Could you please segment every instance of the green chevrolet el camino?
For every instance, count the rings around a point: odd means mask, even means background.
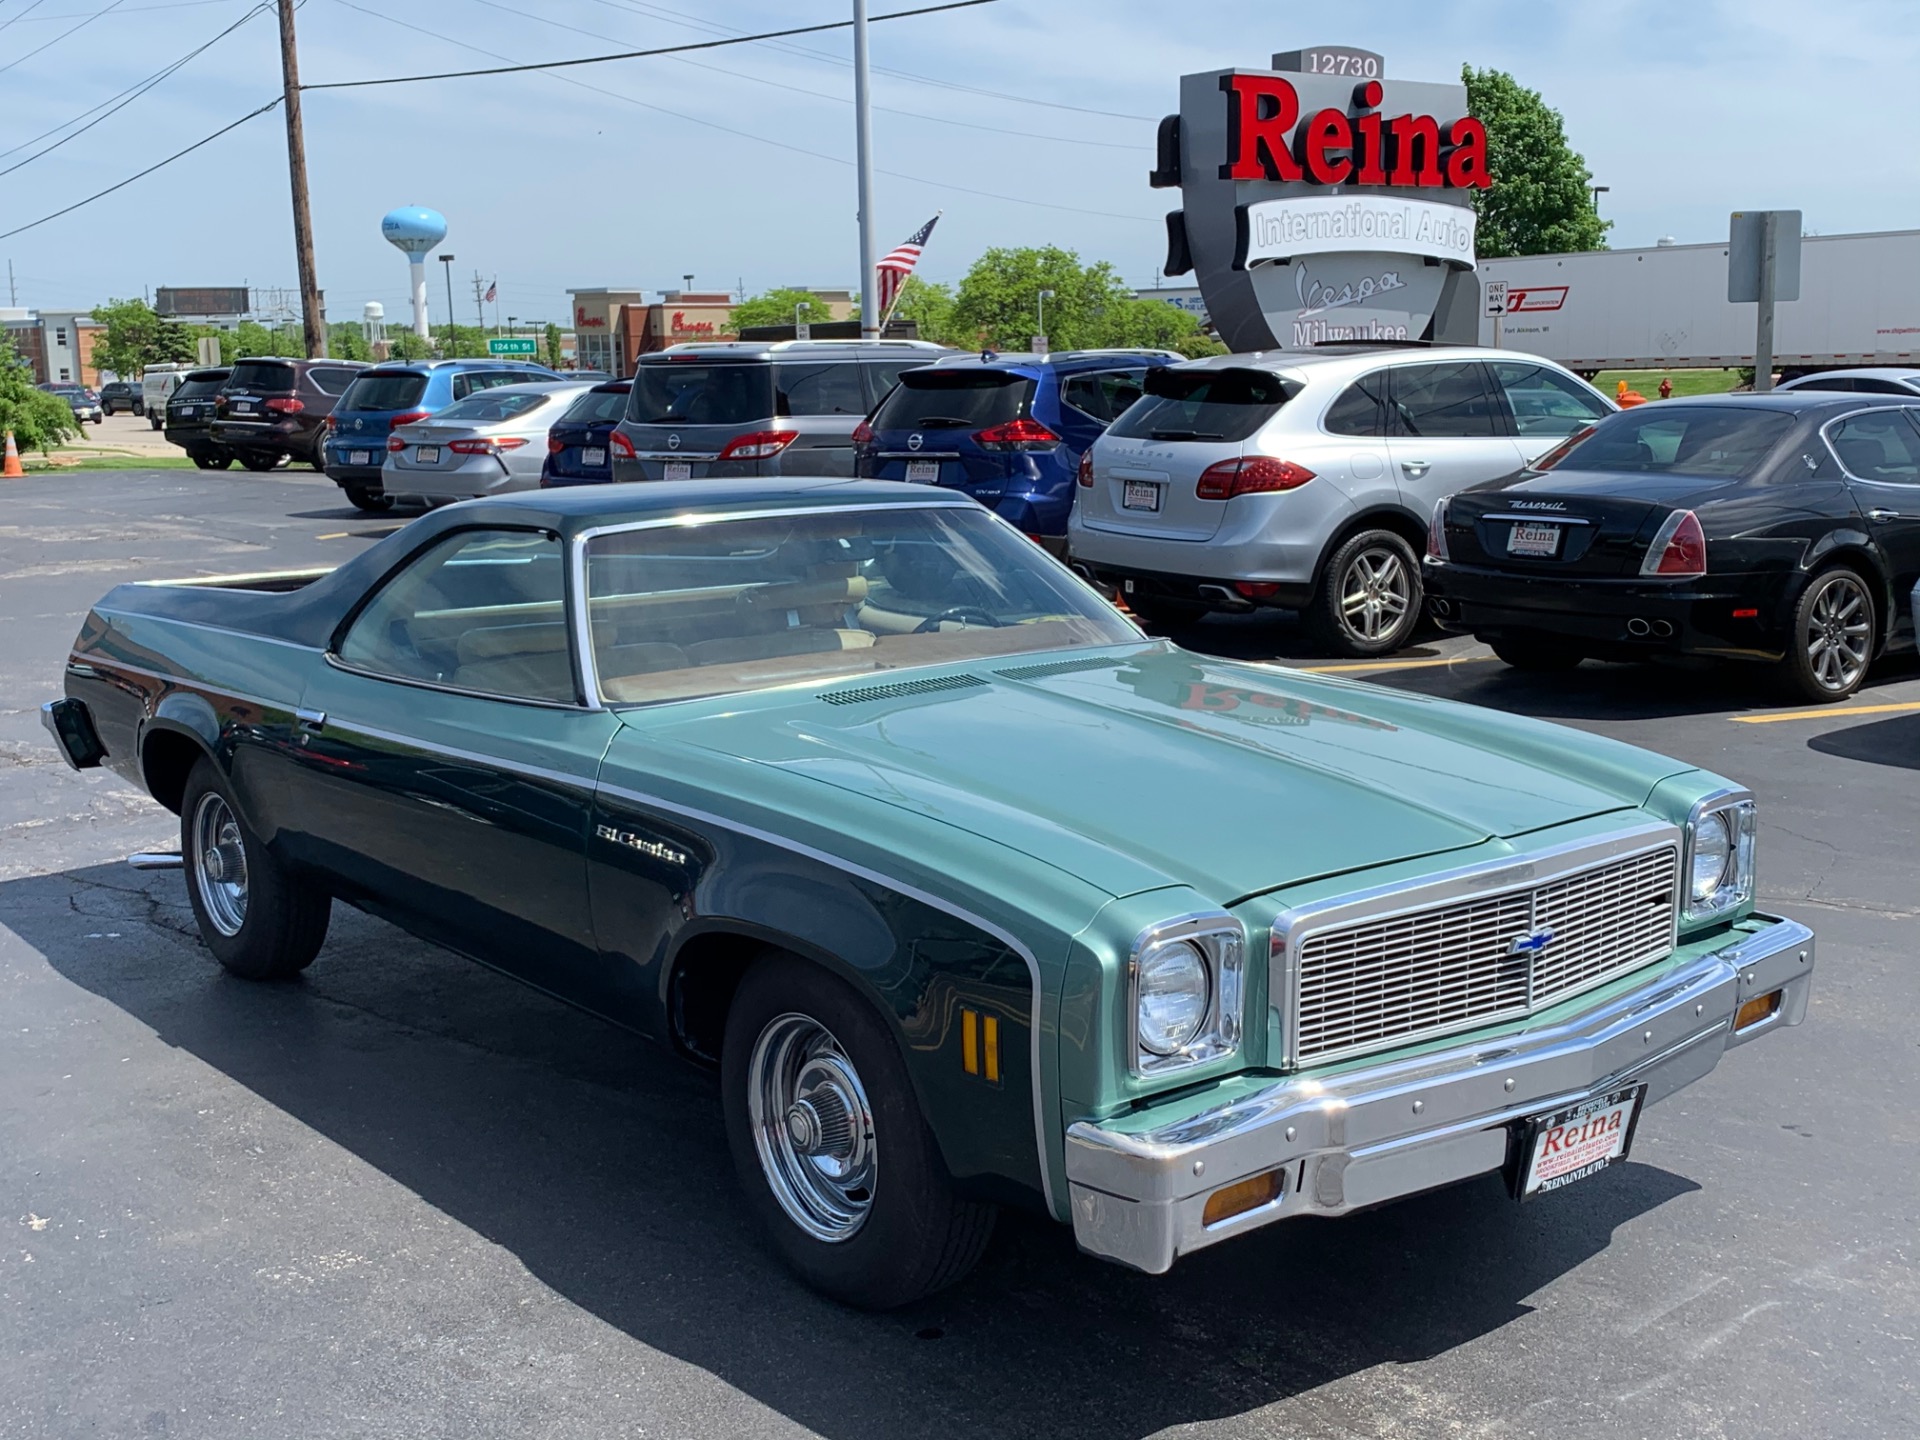
[[[88,615],[45,721],[72,765],[111,765],[181,817],[186,888],[207,946],[229,971],[264,981],[295,977],[320,951],[334,899],[373,912],[715,1067],[740,1180],[780,1254],[812,1284],[855,1305],[894,1306],[956,1280],[978,1257],[1000,1205],[1027,1205],[1071,1225],[1083,1249],[1156,1274],[1185,1254],[1290,1217],[1335,1215],[1493,1171],[1523,1200],[1586,1178],[1624,1157],[1644,1107],[1710,1072],[1725,1051],[1804,1018],[1815,954],[1808,928],[1754,910],[1754,801],[1717,775],[1577,731],[1327,677],[1213,660],[1148,637],[995,515],[939,490],[872,482],[759,480],[597,487],[458,504],[422,518],[334,571],[120,586]]]

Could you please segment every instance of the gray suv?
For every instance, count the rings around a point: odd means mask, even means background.
[[[625,417],[610,436],[610,456],[615,482],[791,474],[851,477],[854,473],[854,431],[904,371],[954,352],[925,341],[817,341],[683,343],[642,358],[636,367]]]
[[[1510,473],[1617,407],[1579,377],[1540,357],[1492,349],[1357,346],[1225,356],[1148,371],[1144,394],[1094,443],[1081,467],[1067,542],[1072,560],[1147,620],[1180,624],[1210,612],[1275,607],[1304,611],[1330,649],[1353,656],[1383,655],[1407,643],[1420,619],[1423,601],[1418,557],[1435,503],[1452,492]]]

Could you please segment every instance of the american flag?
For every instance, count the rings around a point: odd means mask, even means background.
[[[877,262],[878,299],[883,323],[890,315],[907,280],[916,266],[939,218],[939,212],[908,239]]]
[[[485,291],[484,301],[489,304],[496,299],[497,293],[497,280]]]

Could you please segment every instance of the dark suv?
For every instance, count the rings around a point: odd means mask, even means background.
[[[1076,470],[1085,451],[1140,394],[1148,371],[1182,361],[1180,354],[1158,350],[1089,350],[1049,354],[973,355],[949,358],[906,372],[854,435],[857,476],[941,485],[971,496],[1059,555],[1065,555],[1067,524],[1076,491]]]
[[[210,440],[236,457],[248,470],[267,471],[289,456],[324,471],[325,465],[321,445],[325,435],[325,421],[343,392],[361,370],[367,368],[364,362],[263,357],[238,360],[215,398],[215,417],[210,428]]]
[[[216,396],[231,376],[231,369],[220,367],[191,371],[168,399],[164,420],[164,437],[166,441],[181,447],[200,469],[225,470],[233,463],[231,453],[211,441],[211,427],[215,413]]]
[[[109,416],[125,410],[139,416],[143,410],[142,391],[139,381],[114,380],[103,385],[100,390],[101,405],[105,414]]]

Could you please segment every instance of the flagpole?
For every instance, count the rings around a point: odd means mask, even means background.
[[[876,310],[877,303],[872,204],[873,174],[871,151],[871,113],[866,0],[853,0],[853,19],[855,87],[861,322],[862,339],[876,339],[882,332],[882,323],[877,323]]]
[[[882,316],[880,333],[884,335],[885,329],[903,296],[906,284],[910,282],[912,275],[909,273],[895,290]],[[943,215],[944,210],[938,210],[926,228],[929,238],[932,228]]]

